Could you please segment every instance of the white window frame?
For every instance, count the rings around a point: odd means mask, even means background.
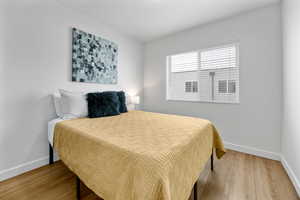
[[[166,56],[166,101],[173,101],[190,102],[194,102],[222,104],[240,104],[240,91],[241,85],[240,62],[240,43],[236,42],[234,43],[230,43],[223,45],[214,46],[206,48],[201,48],[201,49],[183,52],[169,55]],[[181,72],[171,72],[170,58],[171,56],[183,54],[197,51],[199,54],[199,64],[201,61],[201,52],[206,51],[214,50],[216,49],[229,47],[231,46],[235,46],[236,48],[236,66],[238,67],[239,73],[239,87],[234,89],[238,90],[239,95],[237,101],[228,102],[222,101],[217,101],[209,100],[211,101],[199,100],[195,101],[195,100],[174,99],[173,99],[169,97],[170,91],[169,93],[170,75],[172,73],[180,73],[193,72],[207,70],[212,70],[210,69],[201,69],[201,65],[200,64],[198,70],[193,70]],[[199,89],[199,79],[198,81],[198,91]],[[231,95],[233,93],[227,93],[227,95]],[[225,68],[223,69],[227,69],[229,68]]]

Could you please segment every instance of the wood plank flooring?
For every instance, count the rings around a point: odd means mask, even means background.
[[[300,200],[297,195],[293,187],[280,162],[261,158],[233,151],[229,151],[221,160],[215,162],[215,171],[211,173],[208,165],[201,175],[198,182],[198,200]],[[57,162],[53,165],[43,167],[13,178],[0,183],[0,200],[76,200],[75,187],[75,175],[67,169],[62,162]],[[82,200],[102,200],[85,187],[82,187]]]

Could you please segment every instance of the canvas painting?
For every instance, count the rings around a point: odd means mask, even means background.
[[[72,37],[73,35],[72,54],[72,81],[80,82],[84,82],[106,84],[116,84],[118,79],[118,73],[117,69],[118,59],[118,46],[113,42],[108,40],[77,29],[73,27]]]

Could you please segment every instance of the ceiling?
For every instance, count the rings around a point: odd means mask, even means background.
[[[133,37],[143,42],[149,41],[199,25],[244,12],[275,3],[281,0],[57,0],[61,3],[67,6],[90,15],[101,22],[107,24],[113,28]]]

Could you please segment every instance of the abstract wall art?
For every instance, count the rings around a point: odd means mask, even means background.
[[[118,76],[117,66],[118,62],[118,47],[115,43],[108,40],[77,29],[73,27],[72,32],[72,81],[79,82],[84,82],[106,84],[117,84]]]

